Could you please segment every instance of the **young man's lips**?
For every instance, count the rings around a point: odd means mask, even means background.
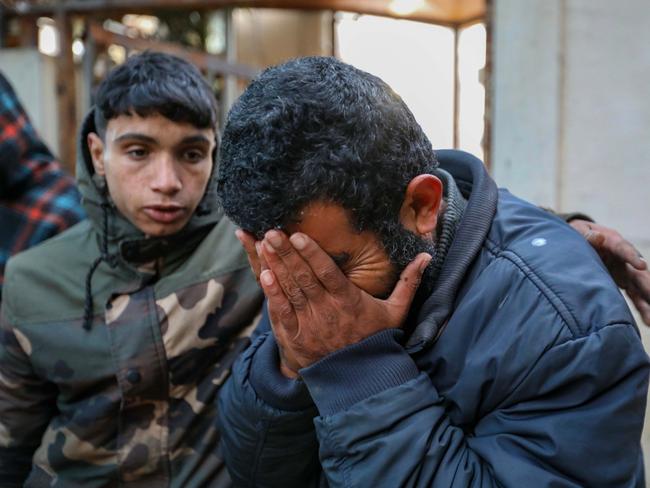
[[[144,207],[143,212],[151,219],[160,223],[171,223],[175,221],[184,214],[184,208],[180,206],[175,206],[155,205],[153,206]]]

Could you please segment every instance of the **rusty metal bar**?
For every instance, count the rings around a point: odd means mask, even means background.
[[[89,34],[94,40],[96,44],[106,46],[113,44],[120,45],[128,49],[134,49],[139,51],[152,50],[174,54],[184,58],[194,63],[201,69],[210,72],[226,75],[230,75],[249,80],[253,78],[258,74],[259,70],[244,64],[231,62],[225,60],[220,57],[200,51],[183,47],[177,44],[149,40],[129,37],[111,32],[104,29],[95,23],[89,24]]]
[[[441,7],[436,8],[426,4],[412,12],[399,15],[390,10],[388,0],[232,0],[66,0],[59,0],[58,4],[68,13],[81,14],[93,12],[141,12],[145,10],[156,10],[170,8],[177,8],[203,10],[232,7],[269,8],[278,8],[308,10],[341,10],[408,20],[413,20],[452,27],[464,23],[480,18],[484,15],[484,10],[476,10],[464,17],[458,15]],[[54,1],[50,4],[35,4],[23,0],[15,2],[13,10],[15,14],[36,16],[53,14],[57,7]]]
[[[486,62],[484,70],[485,103],[484,122],[483,148],[484,154],[484,162],[488,170],[491,170],[492,156],[491,152],[492,145],[493,89],[493,45],[494,0],[486,0],[486,13],[485,18],[486,40]]]
[[[0,5],[0,49],[4,48],[5,46],[6,26],[7,28],[6,21],[6,12],[5,14],[6,7],[4,7],[1,3]]]
[[[460,135],[460,87],[459,44],[460,30],[457,26],[453,31],[454,38],[453,55],[453,146],[455,149],[459,149]]]
[[[61,162],[70,172],[74,172],[76,157],[76,139],[75,135],[77,130],[76,117],[76,98],[75,75],[72,48],[72,33],[71,18],[62,10],[58,10],[55,16],[55,21],[59,31],[60,47],[59,59],[56,69],[56,91],[58,104],[59,126],[59,158]]]

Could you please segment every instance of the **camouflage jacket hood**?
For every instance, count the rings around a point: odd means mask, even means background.
[[[222,216],[212,195],[212,181],[200,211],[178,235],[168,239],[148,239],[115,211],[94,176],[84,141],[77,166],[78,180],[89,218],[56,237],[9,260],[0,317],[0,478],[2,486],[167,487],[230,486],[220,454],[215,400],[235,358],[247,344],[263,299],[229,220]],[[114,263],[101,262],[92,277],[93,306],[91,327],[84,329],[85,277],[100,253],[105,234]],[[82,142],[93,127],[90,115],[82,131]],[[108,210],[108,233],[103,233],[103,212]],[[142,265],[152,259],[158,264],[154,269]]]

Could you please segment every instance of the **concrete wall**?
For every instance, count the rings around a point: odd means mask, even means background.
[[[650,4],[647,0],[627,0],[620,2],[605,0],[495,0],[493,51],[493,81],[492,168],[496,180],[527,199],[562,210],[583,210],[604,223],[614,224],[629,238],[650,253],[650,226],[644,225],[650,206],[650,79]]]
[[[58,113],[56,95],[56,72],[55,59],[40,53],[36,49],[28,48],[0,49],[0,69],[13,86],[30,119],[50,149],[57,155],[59,146],[58,135]]]
[[[616,227],[646,255],[650,257],[650,228],[647,217],[650,210],[650,20],[650,3],[645,0],[494,0],[493,37],[492,49],[493,69],[492,171],[497,182],[526,199],[564,211],[577,210],[586,212],[598,221]],[[643,443],[646,455],[646,473],[650,475],[650,414],[647,413]],[[650,328],[640,326],[646,349],[650,351]]]
[[[241,8],[233,10],[233,21],[236,38],[237,61],[262,68],[277,64],[289,59],[301,56],[316,55],[331,55],[333,51],[332,44],[332,37],[333,21],[331,12],[311,12],[294,10]]]

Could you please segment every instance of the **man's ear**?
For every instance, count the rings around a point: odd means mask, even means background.
[[[410,181],[405,192],[405,197],[400,212],[400,221],[405,228],[418,235],[425,237],[433,237],[437,225],[443,197],[443,186],[440,179],[430,174],[423,174],[417,176]]]
[[[105,176],[104,157],[104,143],[102,139],[95,133],[92,132],[87,135],[87,143],[91,157],[94,168],[96,174],[101,176]]]

